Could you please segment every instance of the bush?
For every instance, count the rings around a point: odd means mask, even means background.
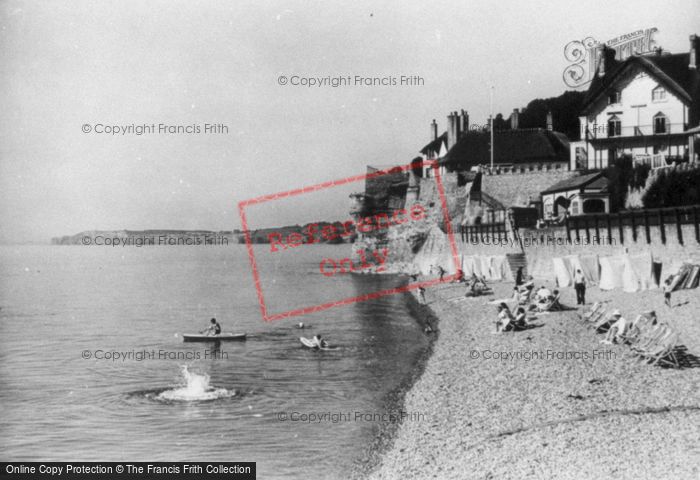
[[[657,175],[655,180],[643,196],[642,201],[645,208],[655,208],[694,205],[700,203],[700,169],[692,170],[673,170],[663,171]]]

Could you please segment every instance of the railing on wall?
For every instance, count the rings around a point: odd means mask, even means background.
[[[496,223],[473,225],[462,225],[460,229],[461,231],[461,242],[475,244],[480,243],[509,242],[509,237],[505,222]]]
[[[651,243],[651,227],[658,228],[662,243],[667,244],[667,234],[674,229],[679,244],[683,245],[692,239],[684,238],[682,225],[694,225],[695,242],[700,244],[700,205],[692,206],[633,210],[625,211],[614,214],[592,214],[568,217],[565,223],[567,240],[573,240],[580,241],[584,239],[589,243],[595,243],[601,239],[601,233],[607,235],[608,239],[613,238],[614,233],[618,235],[618,241],[623,244],[627,241],[639,242],[645,240],[647,244]],[[631,238],[625,238],[625,227],[631,227]]]

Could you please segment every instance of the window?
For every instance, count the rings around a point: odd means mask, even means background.
[[[654,134],[661,134],[668,133],[667,128],[667,120],[665,114],[659,113],[654,116]]]
[[[621,101],[621,94],[620,92],[615,90],[616,91],[611,91],[608,95],[608,104],[613,104],[620,103]]]
[[[606,212],[606,208],[604,200],[600,199],[588,199],[583,202],[583,213],[602,213]]]
[[[573,201],[571,207],[572,211],[572,215],[578,215],[579,213],[579,206],[578,201]]]
[[[551,218],[553,214],[553,207],[551,199],[548,199],[544,201],[544,209],[543,207],[544,213],[544,217],[547,218]]]
[[[615,115],[608,120],[608,137],[621,136],[621,122],[619,118]]]
[[[655,88],[652,91],[652,101],[657,102],[666,100],[667,91],[662,87],[660,86]]]

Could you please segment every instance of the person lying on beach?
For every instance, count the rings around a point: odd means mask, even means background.
[[[600,342],[603,343],[609,344],[616,343],[621,343],[630,326],[619,310],[616,310],[612,313],[611,318],[614,323],[610,327],[605,338]]]
[[[200,331],[201,334],[212,335],[216,335],[220,334],[222,330],[221,326],[214,317],[210,321],[210,326],[204,330]]]

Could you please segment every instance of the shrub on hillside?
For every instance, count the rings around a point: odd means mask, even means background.
[[[673,170],[663,171],[658,174],[654,182],[648,188],[642,199],[645,208],[653,208],[681,206],[700,204],[700,169],[695,169],[691,170]]]

